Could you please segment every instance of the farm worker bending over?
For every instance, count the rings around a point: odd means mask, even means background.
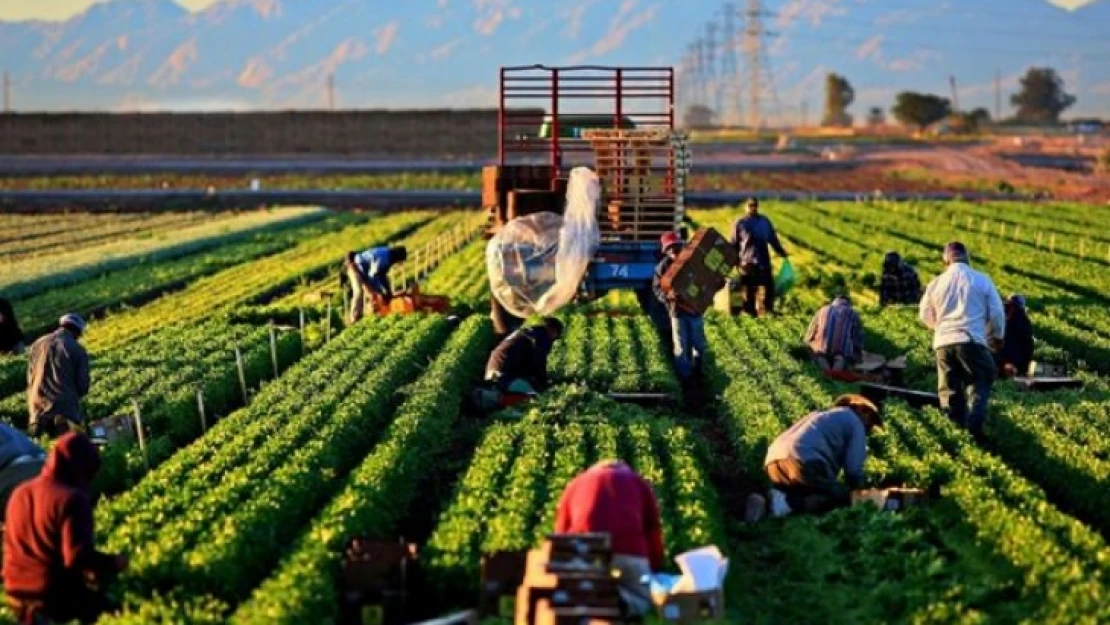
[[[644,577],[662,568],[664,556],[662,529],[658,502],[650,484],[623,462],[615,460],[605,460],[586,470],[569,483],[562,495],[558,507],[555,525],[555,533],[609,533],[614,556],[612,565],[621,572],[620,587],[622,598],[631,612],[641,616],[651,610],[652,602],[648,587],[640,582]]]
[[[45,461],[45,452],[21,431],[0,422],[0,523],[2,523],[8,502],[17,486],[37,476],[42,469]]]
[[[759,201],[754,198],[747,200],[745,216],[738,219],[734,224],[731,242],[737,249],[740,257],[741,281],[745,288],[744,311],[756,317],[756,298],[760,287],[764,287],[764,311],[769,314],[773,312],[775,293],[769,246],[773,248],[779,256],[784,258],[788,256],[780,242],[772,222],[766,217],[759,213]]]
[[[828,305],[821,308],[813,319],[804,337],[815,361],[823,370],[842,371],[848,370],[861,361],[864,337],[861,319],[852,306],[847,295],[839,295]]]
[[[562,337],[564,326],[561,320],[553,317],[546,317],[541,325],[522,328],[512,333],[501,342],[490,355],[486,369],[485,381],[495,383],[502,392],[533,395],[548,389],[548,358],[555,341]]]
[[[391,268],[407,259],[407,249],[402,246],[390,248],[383,246],[369,249],[361,253],[349,252],[346,259],[346,269],[352,292],[350,315],[352,323],[358,321],[362,318],[365,305],[366,289],[382,297],[387,303],[393,297],[388,273]]]
[[[902,260],[898,252],[890,251],[884,257],[880,288],[880,306],[903,304],[913,304],[919,302],[921,295],[921,286],[918,274],[914,268]]]
[[[70,423],[79,424],[83,422],[79,404],[81,399],[88,394],[90,383],[88,352],[77,342],[87,326],[79,315],[71,313],[60,318],[59,327],[52,333],[38,339],[30,348],[28,367],[28,406],[30,415],[29,428],[33,436],[48,435],[54,437],[59,436],[69,430]]]
[[[92,623],[112,606],[99,588],[93,589],[87,584],[90,578],[99,587],[128,566],[127,557],[99,552],[94,545],[93,506],[89,485],[100,468],[100,458],[96,446],[83,434],[69,432],[57,441],[40,475],[18,487],[8,502],[3,547],[3,583],[9,606],[21,623],[35,623],[46,617],[56,622],[66,622],[76,619],[84,623]]]
[[[0,354],[21,354],[25,348],[23,333],[16,319],[13,308],[8,300],[0,296]]]
[[[867,456],[866,438],[874,428],[883,426],[877,406],[864,396],[849,394],[838,398],[831,409],[812,413],[801,419],[777,438],[769,448],[765,458],[765,469],[771,484],[770,511],[773,516],[784,516],[792,512],[807,513],[821,513],[851,504],[851,490],[862,485],[864,464]],[[748,496],[746,518],[750,522],[758,521],[767,512],[767,502],[759,493]],[[837,479],[843,470],[845,485]]]
[[[1005,377],[1021,376],[1026,375],[1033,357],[1034,343],[1032,327],[1027,313],[1024,296],[1013,294],[1004,302],[1005,320],[1005,335],[1001,349],[994,354],[999,374]]]
[[[949,242],[943,256],[948,269],[930,282],[920,303],[920,320],[934,332],[933,347],[937,355],[938,390],[941,406],[956,423],[967,428],[975,439],[982,442],[992,384],[996,377],[996,368],[990,347],[1001,347],[1006,327],[1002,301],[990,277],[970,268],[968,251],[961,242]],[[970,411],[967,405],[970,394]]]
[[[679,376],[684,380],[690,378],[695,371],[700,371],[702,359],[707,352],[708,345],[704,329],[704,321],[701,314],[688,311],[680,306],[674,293],[663,289],[662,279],[677,257],[683,246],[681,236],[676,232],[668,232],[661,237],[661,246],[664,257],[657,266],[654,273],[652,287],[656,298],[668,313],[669,318],[675,367]]]

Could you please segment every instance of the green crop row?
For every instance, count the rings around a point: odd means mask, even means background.
[[[0,256],[12,260],[19,260],[61,252],[70,252],[76,249],[92,247],[108,240],[132,237],[139,238],[154,236],[162,232],[191,225],[206,219],[206,214],[197,212],[183,212],[171,214],[144,214],[122,215],[115,219],[90,219],[86,214],[78,215],[69,220],[61,220],[44,216],[40,219],[10,226],[0,240]]]
[[[26,377],[27,361],[25,357],[4,356],[0,356],[0,396],[5,396],[17,392],[26,385]]]
[[[564,315],[566,329],[564,338],[555,344],[549,363],[550,376],[555,381],[588,383],[591,389],[602,391],[679,393],[679,386],[669,358],[665,353],[660,342],[658,331],[648,317],[642,315],[630,316],[590,316],[583,314],[569,313]]]
[[[566,483],[598,460],[622,458],[652,481],[660,501],[668,553],[674,555],[684,549],[709,543],[726,545],[715,494],[691,434],[685,427],[630,405],[619,404],[580,387],[557,387],[529,406],[518,419],[495,424],[486,431],[453,500],[440,517],[426,548],[425,563],[435,588],[450,598],[476,590],[480,554],[527,549],[537,545],[553,528],[553,514]]]
[[[26,260],[0,259],[0,285],[9,299],[23,298],[49,289],[73,284],[106,272],[130,266],[139,261],[156,261],[179,257],[216,246],[240,237],[243,231],[252,232],[289,219],[297,221],[318,219],[327,214],[322,208],[257,211],[205,220],[186,228],[169,229],[152,237],[135,237],[109,240],[100,245]]]
[[[488,307],[490,294],[488,274],[485,263],[485,254],[486,240],[480,239],[471,243],[442,262],[427,278],[421,286],[422,290],[432,294],[449,294],[454,305],[482,312]]]
[[[431,215],[425,212],[414,212],[385,217],[375,217],[364,223],[348,227],[338,232],[314,237],[286,251],[251,262],[238,265],[193,282],[183,290],[165,296],[137,309],[119,313],[101,323],[90,325],[87,342],[91,350],[97,351],[124,344],[167,324],[201,319],[228,312],[240,306],[258,302],[292,287],[307,277],[332,272],[339,264],[347,251],[385,242],[403,236],[429,219]]]
[[[141,606],[154,590],[193,595],[213,595],[230,601],[246,596],[281,557],[280,547],[292,541],[316,510],[342,486],[342,478],[355,466],[384,431],[393,412],[392,395],[417,373],[426,358],[441,346],[450,330],[443,318],[413,316],[394,325],[409,330],[387,343],[385,350],[368,359],[342,352],[329,352],[332,358],[304,374],[314,379],[329,371],[333,376],[324,392],[290,403],[299,376],[285,376],[278,382],[285,392],[275,405],[268,406],[258,399],[245,411],[271,422],[264,444],[243,450],[238,436],[222,444],[202,438],[197,445],[216,446],[209,461],[186,474],[176,470],[178,465],[154,472],[147,478],[159,486],[163,497],[111,506],[113,516],[126,518],[128,523],[107,537],[107,544],[133,553],[131,569],[121,581],[130,605]],[[361,335],[349,345],[373,353],[372,344],[385,339],[372,331],[352,331],[343,335]],[[164,518],[160,524],[135,528],[137,519]],[[224,462],[228,452],[239,457],[239,463]]]
[[[393,421],[374,450],[348,477],[345,485],[294,544],[279,566],[229,620],[233,623],[297,623],[334,619],[336,615],[335,583],[345,541],[354,534],[389,540],[398,535],[401,516],[415,496],[420,480],[430,473],[451,440],[451,431],[470,380],[481,367],[492,340],[492,332],[487,320],[473,316],[462,324],[420,379],[407,392],[408,399],[400,406]]]

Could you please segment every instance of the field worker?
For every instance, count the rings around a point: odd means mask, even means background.
[[[661,520],[658,502],[650,484],[623,462],[615,460],[605,460],[582,472],[567,485],[559,501],[554,532],[564,534],[591,533],[609,533],[613,555],[613,567],[620,571],[620,594],[631,614],[642,616],[651,611],[653,605],[648,587],[640,582],[643,577],[663,568],[664,552]]]
[[[0,297],[0,354],[21,354],[25,349],[25,337],[16,319],[13,307],[7,299]]]
[[[363,316],[366,296],[365,287],[380,296],[388,303],[392,296],[392,291],[388,273],[391,268],[407,259],[407,250],[404,246],[392,247],[381,246],[369,249],[361,253],[349,252],[345,264],[349,282],[352,292],[350,315],[352,323],[359,321]]]
[[[38,339],[29,349],[27,399],[30,416],[29,428],[33,436],[59,436],[69,430],[70,423],[81,424],[83,420],[80,409],[80,400],[88,394],[90,383],[89,362],[87,352],[78,342],[86,327],[85,321],[78,314],[70,313],[59,319],[59,328],[52,333]]]
[[[503,392],[526,395],[534,395],[547,389],[548,385],[548,359],[555,341],[562,337],[564,330],[563,322],[554,317],[546,317],[540,325],[522,328],[509,335],[494,349],[489,358],[486,369],[485,381],[494,383]]]
[[[903,260],[897,252],[891,251],[884,256],[880,286],[880,306],[904,304],[914,304],[920,301],[921,294],[921,286],[918,274],[915,269]]]
[[[46,457],[45,452],[21,431],[6,424],[0,423],[0,523],[2,523],[8,502],[17,486],[39,475],[43,467]]]
[[[859,488],[863,481],[863,470],[867,454],[866,439],[875,427],[882,427],[882,422],[877,405],[861,395],[850,394],[839,397],[831,409],[811,413],[797,422],[777,438],[769,448],[765,458],[765,470],[772,486],[770,493],[770,512],[772,516],[784,516],[792,512],[818,514],[851,504],[851,490]],[[751,522],[758,521],[767,511],[767,500],[758,493],[748,496],[745,519]],[[844,475],[844,484],[837,478],[842,471]]]
[[[731,243],[738,251],[740,259],[741,281],[745,288],[744,311],[753,316],[757,315],[756,300],[760,286],[764,289],[764,309],[767,314],[773,313],[775,295],[773,271],[770,258],[769,245],[781,258],[789,257],[778,238],[774,227],[770,220],[759,213],[759,201],[753,197],[746,202],[746,215],[738,219],[734,224]]]
[[[53,448],[39,476],[17,487],[8,504],[3,542],[3,582],[8,604],[20,623],[37,623],[48,618],[55,622],[78,621],[91,624],[112,607],[101,591],[90,588],[89,579],[101,586],[128,566],[127,557],[99,552],[94,545],[93,501],[89,486],[100,467],[100,458],[96,447],[83,433],[68,433],[61,437]]]
[[[821,308],[811,321],[804,338],[814,360],[824,371],[847,371],[862,360],[862,352],[864,337],[862,322],[852,305],[848,296],[843,294],[835,297],[831,303]]]
[[[1028,316],[1024,297],[1015,293],[1004,301],[1005,321],[1005,334],[1002,347],[996,352],[995,357],[999,374],[1004,377],[1024,376],[1028,374],[1029,367],[1033,357],[1034,345],[1032,326]]]
[[[674,293],[663,288],[662,279],[677,257],[683,246],[681,235],[676,232],[669,232],[661,236],[661,248],[664,256],[655,269],[653,277],[652,288],[657,301],[663,306],[668,315],[672,349],[676,371],[681,379],[688,380],[696,372],[700,372],[702,359],[708,350],[703,318],[701,314],[680,308]]]
[[[969,267],[970,258],[966,248],[961,242],[949,242],[945,248],[943,257],[948,268],[930,282],[920,303],[920,320],[934,332],[933,347],[937,356],[938,392],[941,406],[956,423],[967,428],[977,441],[982,441],[992,384],[996,377],[996,368],[990,348],[1001,347],[1006,325],[1002,301],[990,277]]]

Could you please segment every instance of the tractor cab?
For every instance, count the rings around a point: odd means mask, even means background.
[[[543,211],[563,215],[570,170],[583,165],[597,173],[601,189],[596,215],[601,240],[580,285],[580,299],[593,299],[618,288],[648,292],[658,253],[658,241],[664,233],[680,230],[684,216],[684,199],[689,160],[685,135],[675,131],[673,67],[612,67],[590,66],[558,67],[535,65],[500,69],[498,163],[483,169],[482,203],[489,216],[488,236],[492,237],[511,220]]]

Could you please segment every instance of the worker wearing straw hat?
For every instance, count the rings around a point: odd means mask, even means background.
[[[781,434],[771,445],[765,457],[765,470],[771,484],[770,502],[757,493],[748,497],[746,515],[748,521],[757,521],[769,511],[772,516],[784,516],[793,512],[806,513],[821,513],[851,504],[851,490],[861,487],[863,480],[863,469],[867,453],[866,439],[873,429],[882,425],[879,408],[869,399],[857,394],[846,394],[836,399],[832,408],[807,415]],[[838,478],[843,471],[844,483]]]

